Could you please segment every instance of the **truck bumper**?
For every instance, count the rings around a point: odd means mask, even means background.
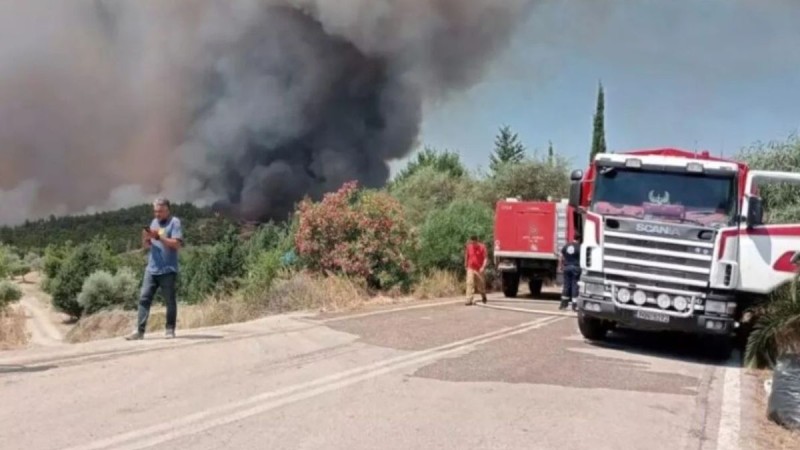
[[[586,316],[615,322],[625,327],[642,330],[655,331],[675,331],[693,334],[706,334],[721,335],[730,334],[735,328],[735,321],[731,318],[700,314],[684,318],[670,316],[667,323],[643,319],[636,316],[636,311],[619,308],[611,301],[600,301],[594,298],[579,297],[577,301],[578,309]],[[595,307],[586,309],[587,303],[591,303]],[[599,305],[599,312],[597,307],[594,305]]]

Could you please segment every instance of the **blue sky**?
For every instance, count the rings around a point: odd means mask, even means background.
[[[606,135],[609,148],[617,151],[664,146],[705,149],[729,155],[754,142],[785,138],[800,127],[800,0],[697,0],[663,1],[631,0],[557,1],[543,1],[515,35],[513,41],[476,86],[449,99],[427,105],[420,143],[459,151],[469,167],[486,166],[494,135],[501,124],[511,125],[528,147],[545,151],[548,140],[552,140],[557,151],[579,166],[588,158],[598,79],[602,79],[606,93]]]

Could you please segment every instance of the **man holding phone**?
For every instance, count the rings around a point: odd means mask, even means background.
[[[138,312],[137,329],[125,338],[129,340],[143,340],[152,301],[159,288],[166,303],[166,339],[174,338],[177,314],[176,283],[178,268],[178,252],[183,244],[182,226],[180,220],[171,214],[169,200],[160,197],[153,202],[154,219],[149,226],[143,227],[142,234],[142,246],[149,250],[148,263],[143,280],[139,302]]]

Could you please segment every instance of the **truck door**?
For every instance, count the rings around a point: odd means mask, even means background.
[[[800,251],[800,224],[797,217],[790,217],[785,210],[778,209],[776,205],[769,205],[779,196],[796,195],[800,188],[800,173],[757,171],[751,171],[748,175],[745,187],[745,199],[743,203],[742,214],[744,218],[750,217],[749,223],[743,223],[738,230],[738,261],[740,269],[740,289],[744,291],[767,294],[792,279],[798,269],[795,257]]]

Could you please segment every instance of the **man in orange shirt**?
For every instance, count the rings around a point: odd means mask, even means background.
[[[485,284],[484,273],[487,262],[487,254],[485,245],[478,241],[478,237],[473,234],[466,246],[465,255],[466,281],[466,292],[467,300],[466,305],[473,305],[473,296],[476,291],[480,294],[484,304],[487,300],[485,289]]]

